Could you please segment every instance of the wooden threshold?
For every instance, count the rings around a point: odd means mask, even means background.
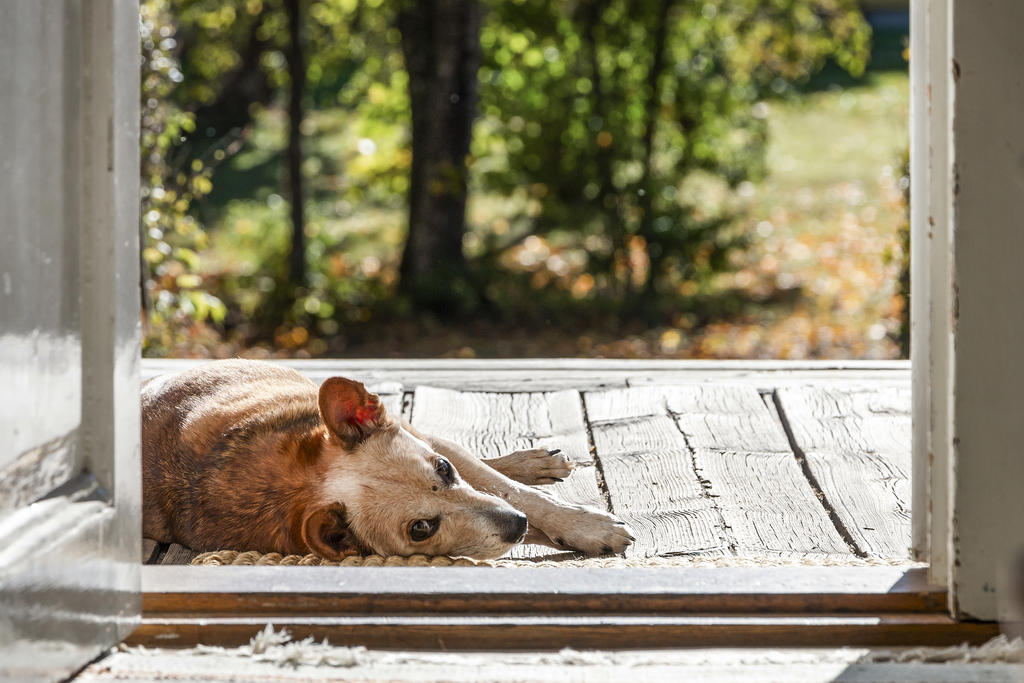
[[[144,616],[143,622],[126,643],[154,647],[186,647],[200,644],[236,647],[245,643],[268,623],[288,630],[294,639],[327,639],[332,645],[359,645],[377,649],[505,650],[558,650],[563,648],[628,649],[704,647],[745,647],[902,646],[980,644],[1000,633],[996,623],[958,623],[947,617],[935,615],[882,615],[869,617],[685,616],[574,616],[558,617],[518,616],[457,616],[369,617],[293,616],[267,620],[256,617],[179,618],[156,618]]]
[[[465,568],[209,567],[157,566],[143,567],[143,609],[146,615],[177,616],[200,613],[206,616],[284,616],[296,614],[401,614],[424,613],[463,614],[632,614],[753,613],[800,614],[843,613],[941,613],[945,606],[946,590],[927,584],[924,570],[881,567],[693,568],[570,569],[552,568]]]
[[[150,566],[143,567],[143,623],[127,642],[150,646],[241,645],[270,622],[297,637],[327,638],[333,644],[388,648],[438,648],[456,650],[515,649],[697,647],[766,647],[944,645],[981,642],[999,633],[996,624],[954,622],[945,613],[946,591],[926,583],[924,570],[881,567],[576,569],[257,567],[204,567]]]

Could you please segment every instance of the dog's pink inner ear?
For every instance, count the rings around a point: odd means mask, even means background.
[[[327,379],[320,388],[319,397],[319,407],[323,421],[330,431],[341,439],[358,441],[370,435],[384,422],[386,415],[378,396],[368,392],[362,383],[339,377]]]
[[[338,503],[324,507],[318,508],[306,516],[302,525],[302,541],[308,551],[328,560],[339,561],[359,548],[358,544],[348,528],[344,506]]]

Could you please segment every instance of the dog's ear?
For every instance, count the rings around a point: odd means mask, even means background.
[[[386,420],[386,413],[377,396],[368,392],[362,383],[339,377],[331,377],[321,385],[319,393],[319,409],[324,423],[331,432],[349,446],[354,446],[377,430]]]
[[[348,527],[345,508],[341,503],[330,505],[318,508],[307,514],[303,520],[301,532],[302,542],[310,552],[328,560],[339,561],[347,555],[359,550],[359,546]]]

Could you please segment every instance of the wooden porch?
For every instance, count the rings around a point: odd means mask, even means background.
[[[458,567],[443,570],[250,566],[183,566],[193,555],[183,548],[148,548],[151,565],[143,568],[143,623],[127,642],[158,647],[243,644],[269,622],[297,637],[329,638],[331,643],[394,649],[510,650],[572,647],[603,648],[951,645],[966,641],[979,644],[999,632],[996,623],[961,623],[949,618],[946,589],[927,583],[926,571],[910,559],[910,364],[902,362],[718,362],[575,360],[479,361],[329,361],[291,362],[318,382],[336,374],[359,379],[378,390],[390,410],[421,428],[458,441],[487,458],[534,446],[563,449],[579,468],[554,490],[563,498],[611,510],[631,523],[638,541],[623,555],[582,560],[541,547],[523,547],[496,568]],[[184,368],[189,361],[144,361],[143,377]]]
[[[560,448],[577,466],[570,478],[551,487],[560,498],[612,511],[630,524],[638,540],[625,554],[626,566],[667,564],[674,557],[682,564],[703,558],[726,564],[733,558],[754,563],[835,565],[910,562],[910,371],[906,362],[710,362],[575,360],[296,361],[289,363],[318,382],[335,374],[361,379],[379,393],[389,410],[424,431],[454,439],[485,458],[533,447]],[[185,548],[148,546],[146,558],[153,563],[182,564],[194,555]],[[555,560],[576,559],[540,546],[521,546],[510,557]],[[193,361],[143,361],[143,377],[179,370]]]

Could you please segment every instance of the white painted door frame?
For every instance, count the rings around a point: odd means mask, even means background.
[[[914,401],[914,549],[929,564],[932,580],[949,587],[951,613],[960,618],[996,619],[1010,607],[1006,574],[1024,548],[1024,365],[1020,353],[1024,345],[1024,167],[1024,41],[1020,41],[1024,4],[1018,0],[911,0],[911,99],[912,348]]]
[[[141,494],[139,388],[139,45],[137,0],[34,0],[0,4],[0,295],[0,681],[63,680],[128,635],[139,624],[141,611]]]

